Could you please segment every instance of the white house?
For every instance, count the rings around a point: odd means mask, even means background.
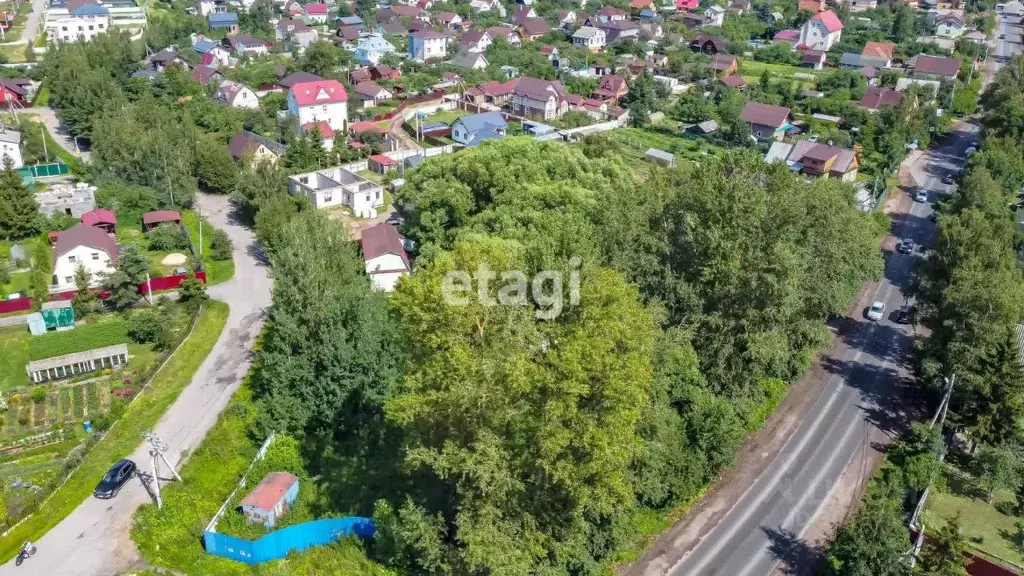
[[[74,42],[80,40],[89,41],[110,30],[111,20],[108,9],[98,4],[89,2],[77,6],[66,15],[47,14],[46,31],[49,39],[64,42]]]
[[[712,5],[704,11],[704,24],[707,26],[723,26],[726,10],[720,6],[716,5]]]
[[[799,42],[813,50],[827,51],[840,40],[843,27],[842,23],[831,9],[817,14],[805,23],[800,30]]]
[[[501,17],[506,17],[506,10],[499,0],[471,0],[470,7],[477,12],[488,12],[492,10],[496,11]]]
[[[362,102],[364,108],[375,106],[393,98],[394,94],[382,86],[371,81],[365,81],[357,83],[353,88],[354,96]]]
[[[290,176],[288,186],[290,193],[307,197],[312,205],[318,209],[339,206],[347,206],[357,217],[376,217],[376,208],[382,206],[384,202],[383,189],[380,185],[345,168],[339,167],[333,167]]]
[[[454,66],[476,70],[481,70],[486,68],[489,64],[485,56],[481,52],[462,51],[452,59],[451,64]]]
[[[243,84],[229,80],[224,80],[218,87],[213,96],[215,100],[225,103],[232,107],[252,109],[259,109],[259,100],[255,92]]]
[[[356,58],[362,65],[377,65],[382,57],[386,54],[396,52],[396,48],[387,41],[381,34],[371,33],[372,34],[361,35],[356,45],[354,52]]]
[[[396,228],[388,223],[380,223],[362,231],[361,242],[366,274],[371,280],[373,288],[378,291],[391,292],[401,277],[410,274],[410,264],[400,236]]]
[[[96,286],[106,274],[113,272],[118,253],[117,244],[102,228],[79,224],[60,233],[56,241],[53,252],[53,265],[52,284],[60,290],[75,289],[75,273],[79,265],[83,266],[90,276],[89,285]]]
[[[561,82],[544,80],[527,77],[517,78],[516,86],[513,90],[512,107],[513,113],[518,115],[541,118],[548,120],[561,118],[568,111],[569,101],[568,95]]]
[[[348,97],[343,85],[336,80],[318,80],[296,83],[290,88],[287,95],[287,104],[288,114],[296,119],[298,125],[302,126],[310,123],[326,121],[333,131],[345,133],[347,121],[347,105]]]
[[[0,125],[0,167],[6,160],[6,158],[10,158],[13,163],[13,168],[21,168],[24,164],[22,154],[20,147],[21,137],[21,133],[17,131],[7,129]]]
[[[447,55],[447,46],[448,38],[443,34],[429,30],[423,30],[414,32],[409,35],[409,57],[413,60],[419,62],[423,62],[430,60],[445,58]]]
[[[573,34],[571,41],[574,46],[587,49],[593,52],[599,52],[606,46],[606,33],[602,29],[589,26],[583,26]]]
[[[315,25],[313,24],[321,25],[327,23],[328,11],[327,4],[323,3],[314,3],[312,4],[307,4],[303,7],[304,15],[304,19],[307,24]]]
[[[953,39],[958,38],[967,32],[966,22],[959,16],[953,13],[939,14],[935,19],[935,35],[939,37]]]

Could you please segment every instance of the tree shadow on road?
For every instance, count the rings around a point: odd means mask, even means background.
[[[801,576],[814,574],[816,568],[824,558],[824,550],[817,545],[801,540],[794,532],[772,528],[762,527],[763,531],[769,539],[769,551],[780,563],[775,572],[795,576]]]

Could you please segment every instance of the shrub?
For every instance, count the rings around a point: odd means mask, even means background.
[[[0,284],[6,284],[10,282],[11,278],[10,272],[7,266],[0,261]]]
[[[214,233],[211,245],[212,256],[214,260],[228,260],[232,258],[233,243],[225,231],[217,229]]]
[[[136,342],[141,343],[155,342],[165,324],[165,320],[159,310],[151,308],[138,310],[132,313],[127,334]]]
[[[190,245],[189,239],[184,229],[172,224],[162,224],[146,234],[149,241],[149,249],[164,252],[187,249]]]
[[[190,274],[189,277],[181,282],[178,292],[179,296],[179,302],[188,309],[194,310],[209,297],[206,293],[204,284],[194,274]]]
[[[14,393],[9,398],[9,404],[12,406],[16,406],[20,405],[22,398],[20,394]]]
[[[1004,515],[1012,517],[1016,516],[1018,511],[1017,507],[1016,502],[1010,501],[1000,501],[995,504],[994,507],[998,512]]]
[[[136,392],[131,388],[122,388],[113,391],[112,393],[116,398],[121,399],[127,399],[132,397]]]
[[[18,423],[23,426],[27,426],[31,420],[30,413],[27,411],[20,414],[18,418]]]
[[[42,386],[38,386],[33,388],[31,392],[31,397],[32,401],[36,404],[44,403],[47,397],[47,393],[46,389]]]

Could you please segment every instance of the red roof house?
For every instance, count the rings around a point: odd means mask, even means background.
[[[258,522],[269,528],[273,527],[279,517],[284,514],[297,497],[299,486],[299,479],[292,474],[285,472],[271,472],[240,502],[239,507],[250,522]]]
[[[293,95],[296,102],[299,106],[305,106],[344,102],[348,100],[346,91],[343,85],[336,80],[321,80],[317,81],[300,82],[292,86],[288,94]]]
[[[106,209],[96,208],[83,214],[80,219],[82,224],[99,228],[104,230],[109,234],[114,234],[116,231],[116,218],[113,212]]]
[[[400,162],[382,154],[368,156],[368,168],[378,173],[383,174],[388,171],[396,168]]]

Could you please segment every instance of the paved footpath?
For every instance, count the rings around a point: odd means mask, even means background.
[[[223,333],[189,384],[156,425],[155,431],[169,446],[167,457],[178,469],[189,453],[197,447],[239,386],[250,366],[252,346],[261,328],[270,304],[271,282],[254,237],[250,230],[232,221],[230,217],[231,205],[226,197],[200,195],[199,203],[205,218],[215,226],[226,231],[234,243],[235,275],[230,281],[209,288],[210,296],[230,305],[230,313]],[[86,575],[90,576],[114,574],[141,564],[141,559],[130,538],[132,518],[137,507],[151,500],[140,481],[133,480],[112,500],[98,500],[90,497],[37,542],[39,553],[16,569],[12,560],[0,568],[0,575]],[[148,452],[141,442],[129,457],[141,464],[148,462]]]

